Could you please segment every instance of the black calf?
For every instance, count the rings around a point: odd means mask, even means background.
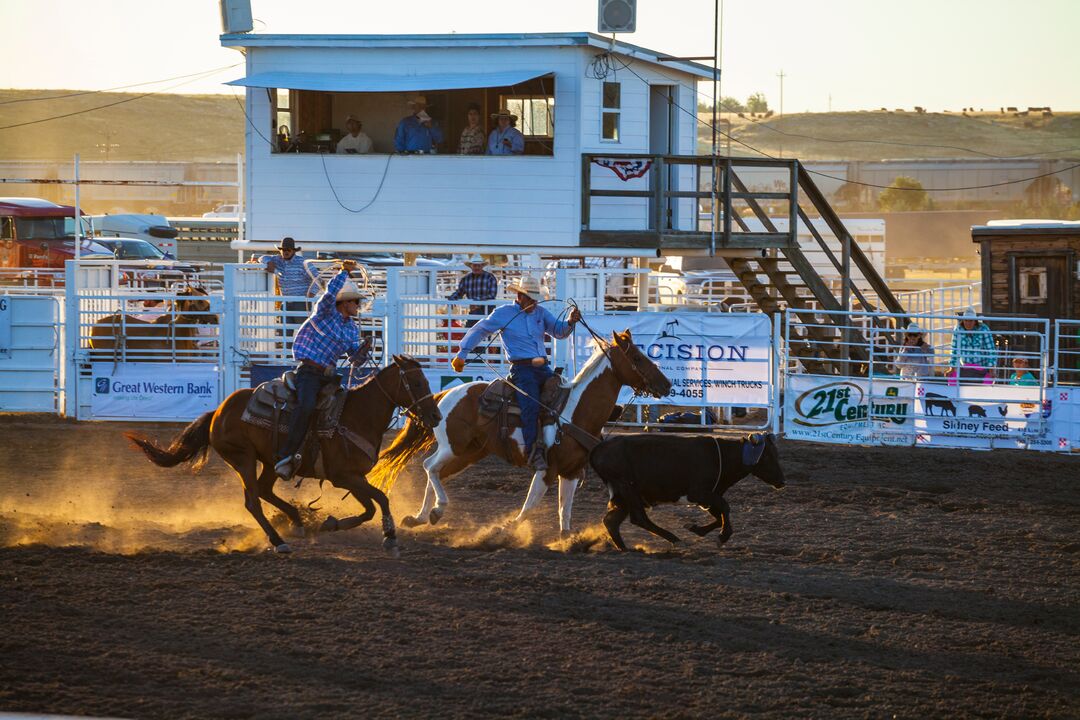
[[[721,528],[720,545],[731,537],[730,509],[723,496],[727,489],[750,473],[776,488],[782,488],[786,482],[779,461],[775,439],[771,434],[751,436],[742,441],[700,436],[635,434],[613,436],[596,447],[591,454],[589,462],[609,489],[610,499],[604,523],[613,543],[620,549],[626,549],[618,527],[628,517],[635,524],[673,543],[679,542],[679,538],[651,521],[644,510],[658,504],[684,501],[700,505],[714,517],[714,522],[704,525],[688,525],[687,529],[701,536],[717,528]]]

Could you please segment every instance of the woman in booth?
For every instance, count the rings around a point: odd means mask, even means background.
[[[467,125],[460,135],[459,153],[463,155],[484,155],[486,147],[486,140],[484,128],[481,124],[481,113],[478,105],[470,104],[467,111]]]

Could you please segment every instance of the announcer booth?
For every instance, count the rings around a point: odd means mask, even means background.
[[[661,214],[665,227],[691,229],[697,222],[697,203],[691,198],[675,199],[659,212],[648,190],[661,182],[669,189],[697,190],[695,166],[666,166],[660,179],[649,163],[619,160],[622,155],[696,155],[696,82],[713,76],[711,68],[589,33],[486,35],[291,35],[222,34],[221,44],[244,52],[246,75],[230,84],[246,87],[246,233],[236,250],[266,250],[284,235],[293,237],[309,251],[452,253],[637,256],[657,256],[657,248],[628,247],[615,243],[583,248],[582,188],[641,191],[638,197],[589,197],[589,229],[649,230]],[[478,110],[485,138],[495,127],[494,113],[503,108],[516,116],[516,127],[525,136],[522,155],[462,155],[460,141],[470,109]],[[414,112],[419,96],[444,138],[430,154],[403,154],[393,151],[397,123]],[[359,120],[372,145],[368,154],[335,153],[349,117]]]

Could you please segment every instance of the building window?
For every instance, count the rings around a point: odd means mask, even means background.
[[[287,89],[279,89],[276,91],[275,114],[275,132],[291,135],[292,131],[292,123],[290,91]]]
[[[1020,299],[1022,303],[1041,303],[1047,301],[1047,269],[1043,267],[1031,267],[1020,270]]]
[[[518,128],[526,138],[543,139],[553,139],[554,133],[553,115],[554,107],[554,97],[546,96],[505,96],[500,99],[512,114],[519,118],[519,124]]]
[[[615,142],[619,142],[620,136],[621,92],[621,84],[617,82],[602,82],[602,140]]]

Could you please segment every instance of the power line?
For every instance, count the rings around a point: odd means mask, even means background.
[[[888,185],[877,185],[872,182],[863,182],[859,180],[851,180],[811,169],[806,166],[806,173],[868,188],[878,188],[882,190],[898,190],[912,192],[953,192],[961,190],[982,190],[988,188],[998,188],[1009,185],[1015,185],[1019,182],[1027,182],[1044,177],[1066,173],[1080,166],[1080,162],[1049,173],[1044,173],[1014,180],[1005,180],[1001,182],[992,182],[986,185],[973,185],[955,188],[898,188]],[[717,128],[698,117],[697,111],[691,111],[680,105],[674,100],[661,94],[672,105],[691,116],[694,120],[728,138],[770,160],[782,160],[775,156]],[[659,87],[651,85],[628,65],[622,63],[622,68],[644,83],[650,91],[659,93]]]
[[[98,90],[73,92],[59,95],[22,98],[0,101],[0,105],[61,99],[115,91],[130,88],[156,84],[203,75],[211,72],[215,72],[233,68],[241,65],[244,63],[237,63],[232,65],[206,71],[139,83]]]
[[[228,68],[219,68],[219,69],[202,73],[197,76],[179,83],[157,90],[126,98],[110,103],[63,114],[5,126],[0,126],[0,130],[12,129],[51,121],[84,114],[138,100],[182,86],[217,73]]]

